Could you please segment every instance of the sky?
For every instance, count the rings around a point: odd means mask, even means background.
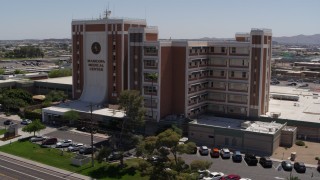
[[[158,26],[159,32],[160,39],[188,39],[208,37],[225,38],[232,38],[236,32],[249,32],[251,28],[267,28],[272,29],[273,36],[290,36],[302,34],[307,35],[320,34],[320,0],[214,0],[1,0],[0,5],[0,40],[36,39],[57,38],[71,38],[71,25],[72,19],[86,19],[99,18],[107,8],[113,12],[111,16],[118,17],[126,17],[131,18],[146,19],[149,26]]]

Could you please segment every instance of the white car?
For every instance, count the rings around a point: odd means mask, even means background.
[[[252,179],[246,178],[242,178],[239,180],[250,180]]]
[[[228,148],[224,148],[220,150],[220,154],[222,158],[230,158],[230,150]]]
[[[202,179],[207,180],[218,180],[225,175],[223,174],[225,173],[219,172],[211,172],[208,177],[205,177]]]
[[[75,152],[75,151],[79,151],[82,146],[83,148],[84,144],[80,143],[76,144],[74,144],[68,147],[68,151]]]
[[[202,179],[207,176],[211,173],[209,170],[198,170],[199,176],[199,177],[197,178]]]
[[[70,140],[64,140],[60,142],[56,143],[56,148],[70,147],[68,146],[72,145],[72,140],[68,139]]]
[[[43,140],[47,139],[47,137],[41,136],[35,136],[31,138],[30,137],[30,142],[34,142],[43,141]]]

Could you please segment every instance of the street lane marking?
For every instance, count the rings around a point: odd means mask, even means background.
[[[26,166],[22,166],[21,164],[15,163],[14,162],[3,159],[0,160],[2,160],[16,165],[21,166],[21,167],[30,169],[36,171],[46,174],[62,179],[68,180],[69,179],[53,174],[48,173],[50,172],[45,172],[38,169],[33,168]],[[63,176],[69,176],[69,174],[65,174],[58,172],[56,172],[56,171],[45,168],[38,166],[39,167],[47,170],[50,171],[57,173],[59,173]],[[33,164],[25,163],[24,161],[25,164],[31,165]]]
[[[5,169],[10,170],[14,172],[22,174],[26,176],[28,176],[34,178],[38,180],[45,180],[40,178],[24,173],[13,169],[0,165],[0,167],[4,168]]]
[[[15,180],[19,180],[14,178],[1,173],[0,172],[0,176],[1,176]]]

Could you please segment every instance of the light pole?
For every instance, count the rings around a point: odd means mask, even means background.
[[[91,102],[90,105],[90,126],[91,140],[91,149],[92,153],[91,155],[92,163],[92,167],[94,167],[94,156],[93,141],[93,126],[92,111],[93,111],[92,108],[93,106]]]

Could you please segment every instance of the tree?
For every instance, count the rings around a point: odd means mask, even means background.
[[[67,99],[67,95],[62,91],[58,91],[52,90],[54,91],[50,91],[46,96],[45,101],[53,102],[64,101]]]
[[[125,116],[122,120],[122,122],[120,136],[117,146],[117,148],[121,150],[122,151],[127,147],[134,142],[138,142],[136,141],[132,141],[135,136],[134,135],[136,128],[143,126],[144,122],[144,116],[145,112],[143,106],[142,107],[143,98],[140,94],[140,92],[135,90],[126,90],[121,92],[118,100],[119,104],[119,109],[121,109],[125,111]],[[121,160],[120,158],[121,166],[123,166],[123,155],[121,155]],[[125,136],[126,141],[123,141],[123,140]]]
[[[4,69],[0,69],[0,75],[2,75],[6,72],[5,71]]]
[[[287,180],[300,180],[300,178],[296,176],[295,177],[290,174],[290,177],[287,177]]]
[[[31,123],[24,127],[23,127],[22,131],[25,132],[32,133],[33,131],[35,137],[35,132],[38,132],[46,128],[46,126],[41,123],[39,119],[34,120],[32,123]]]
[[[14,74],[25,74],[26,72],[22,70],[16,69],[14,72]]]
[[[71,76],[72,74],[72,70],[70,69],[54,69],[56,70],[52,70],[48,73],[48,77],[52,78],[61,77]]]
[[[69,111],[68,111],[63,114],[63,119],[68,120],[69,120],[70,124],[73,124],[73,122],[77,121],[80,117],[79,113],[77,111],[71,110]]]
[[[153,116],[153,96],[154,82],[156,82],[158,79],[158,74],[156,73],[148,73],[147,75],[147,79],[151,80],[151,85],[152,89],[151,96],[151,107],[152,119],[152,121],[154,117]]]
[[[178,143],[181,138],[181,135],[176,132],[172,129],[167,129],[167,130],[161,133],[156,137],[158,137],[157,144],[157,148],[164,147],[168,148],[171,153],[173,154],[176,165],[178,162],[177,156],[178,152],[182,151],[183,150],[182,145],[178,145],[180,144]]]

